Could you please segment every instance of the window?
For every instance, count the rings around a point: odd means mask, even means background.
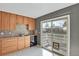
[[[45,22],[42,24],[42,28],[51,28],[51,21],[47,21],[49,22]]]

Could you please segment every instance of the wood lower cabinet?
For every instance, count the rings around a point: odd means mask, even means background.
[[[24,38],[25,41],[24,42],[24,47],[30,47],[30,36],[27,36],[25,37]]]
[[[3,55],[7,53],[7,52],[6,48],[2,48],[1,53],[1,55]]]
[[[12,37],[10,38],[0,38],[0,55],[3,55],[10,52],[18,50],[17,49],[17,38]]]
[[[22,37],[14,37],[4,38],[0,38],[0,55],[2,55],[15,51],[25,48],[30,47],[30,36],[26,36]]]
[[[1,38],[3,39],[2,42],[2,48],[4,48],[17,45],[17,38]],[[6,43],[7,43],[7,44],[6,45]]]
[[[7,53],[12,52],[17,50],[17,45],[15,45],[13,46],[7,47],[6,49]]]
[[[23,49],[24,47],[24,37],[18,37],[18,49]]]

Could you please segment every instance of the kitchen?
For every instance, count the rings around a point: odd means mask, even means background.
[[[79,51],[78,40],[79,36],[78,37],[79,32],[78,32],[79,30],[78,25],[79,19],[78,21],[79,17],[79,11],[78,13],[79,9],[79,5],[77,2],[76,4],[72,3],[44,3],[46,4],[42,3],[35,4],[29,3],[30,4],[25,3],[21,3],[17,4],[19,3],[10,4],[8,4],[4,3],[0,4],[0,11],[1,9],[0,14],[0,56],[11,56],[9,55],[14,56],[43,56],[45,55],[46,57],[46,53],[44,52],[47,52],[47,56],[77,56],[79,55],[78,51]]]
[[[24,16],[11,13],[2,11],[0,11],[0,34],[1,32],[0,37],[0,55],[2,55],[15,51],[30,47],[30,37],[35,35],[34,30],[35,32],[35,19],[33,18]]]

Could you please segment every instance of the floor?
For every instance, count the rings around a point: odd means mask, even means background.
[[[51,51],[52,51],[52,46],[46,46],[45,48]]]
[[[35,46],[30,48],[25,49],[15,52],[5,55],[7,56],[53,56],[53,53],[50,52],[42,48]]]

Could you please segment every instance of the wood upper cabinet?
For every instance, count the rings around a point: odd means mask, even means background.
[[[2,30],[9,30],[9,18],[10,14],[5,12],[2,12],[2,23],[1,27],[2,25]]]
[[[0,11],[0,32],[2,29],[2,25],[1,27],[2,24],[1,17],[1,13]]]
[[[34,18],[27,17],[23,16],[10,13],[1,11],[0,14],[0,31],[6,31],[4,30],[8,31],[15,30],[16,29],[16,25],[17,23],[20,24],[25,24],[27,26],[28,24],[28,29],[31,30],[35,30],[35,24],[36,26],[35,22],[36,23]]]
[[[35,19],[29,18],[29,30],[35,30],[35,26],[36,24]]]
[[[16,18],[16,23],[21,24],[25,23],[24,22],[24,17],[19,15],[17,15]]]
[[[15,30],[16,28],[16,15],[14,14],[10,14],[10,30]]]
[[[24,17],[24,23],[25,25],[29,24],[29,22],[28,17]]]
[[[35,30],[35,26],[36,24],[35,19],[27,17],[24,17],[24,23],[27,27],[28,24],[28,29],[31,30]]]
[[[0,31],[5,31],[3,30],[8,31],[15,30],[16,26],[16,15],[14,14],[9,13],[5,12],[0,12]]]

